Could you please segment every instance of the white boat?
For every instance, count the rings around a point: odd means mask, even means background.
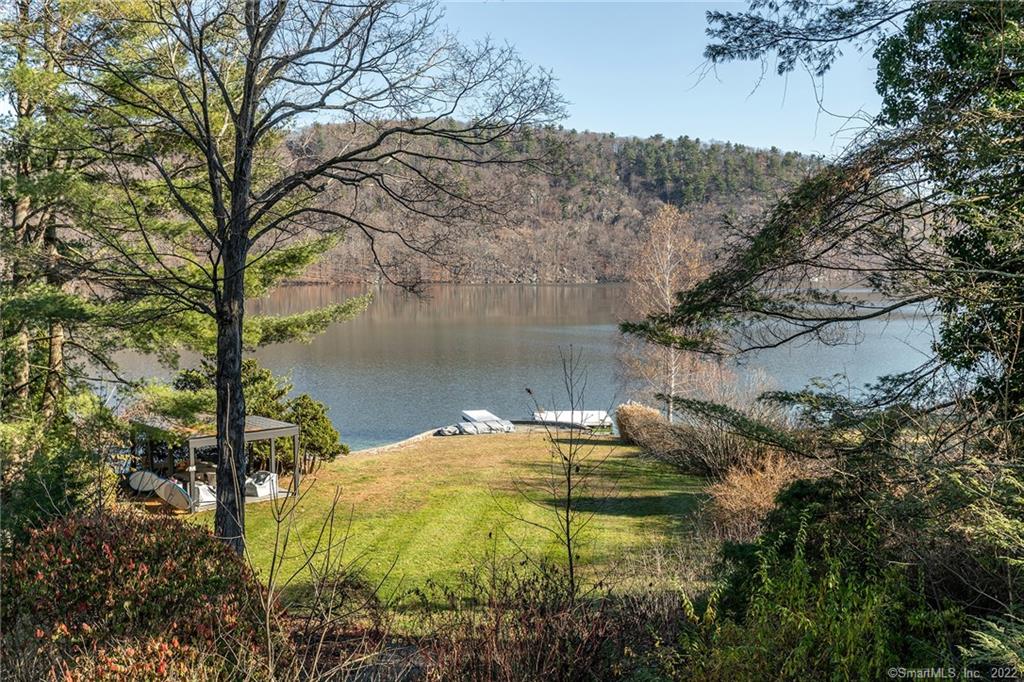
[[[506,427],[506,423],[501,420],[500,421],[484,422],[472,422],[466,421],[460,422],[454,426],[460,434],[467,435],[477,435],[495,433],[506,433],[515,429],[510,423]]]
[[[535,412],[533,416],[535,422],[556,425],[575,426],[585,428],[610,428],[612,424],[611,418],[606,411],[588,410],[554,410]]]
[[[474,422],[499,421],[499,417],[486,410],[466,410],[461,412],[461,415],[465,421]]]
[[[460,413],[464,420],[463,424],[467,424],[486,425],[485,429],[478,426],[472,432],[512,432],[516,429],[510,421],[501,418],[486,410],[465,410]]]
[[[495,433],[509,433],[515,431],[515,426],[511,421],[503,419],[486,410],[466,410],[461,413],[463,421],[452,425],[440,428],[434,434],[439,435],[475,435]]]

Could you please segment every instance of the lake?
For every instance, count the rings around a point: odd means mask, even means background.
[[[572,347],[587,367],[586,409],[609,409],[627,398],[616,377],[617,326],[625,285],[603,285],[439,285],[429,288],[426,299],[410,296],[392,288],[373,288],[374,299],[366,313],[353,320],[335,325],[309,344],[288,344],[261,349],[256,355],[267,367],[290,378],[298,392],[306,392],[328,405],[331,418],[353,450],[396,441],[425,430],[458,421],[461,409],[487,409],[505,418],[527,417],[534,407],[525,389],[529,386],[544,408],[565,408],[560,353]],[[740,372],[763,368],[780,388],[796,390],[812,378],[844,373],[856,387],[883,374],[910,369],[921,363],[932,337],[925,321],[909,316],[897,316],[863,325],[858,345],[828,346],[813,344],[764,352],[745,359]],[[285,287],[249,307],[252,312],[280,314],[300,312],[318,306],[338,302],[371,289],[349,285]]]

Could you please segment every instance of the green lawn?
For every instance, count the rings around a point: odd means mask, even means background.
[[[530,494],[541,506],[525,501],[519,488],[531,488],[547,479],[551,464],[550,445],[543,433],[520,433],[490,436],[427,438],[389,451],[348,456],[303,479],[304,495],[295,507],[283,575],[293,573],[302,563],[303,549],[314,546],[338,491],[334,534],[345,539],[345,558],[361,562],[365,578],[383,582],[387,591],[421,586],[428,580],[448,582],[493,550],[506,557],[519,545],[535,557],[556,554],[558,547],[545,532],[513,517],[512,512],[540,524],[552,523],[551,498],[536,489]],[[595,512],[584,534],[580,553],[581,564],[596,575],[611,568],[625,554],[658,544],[681,540],[689,532],[691,515],[700,500],[701,481],[639,457],[636,450],[609,438],[595,438],[592,460],[601,462],[588,495],[580,499],[581,508]],[[247,538],[253,563],[266,577],[279,529],[271,502],[247,506]],[[212,523],[212,513],[196,516],[201,523]]]

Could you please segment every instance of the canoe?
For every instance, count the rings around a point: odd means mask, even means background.
[[[185,489],[174,480],[164,479],[164,482],[155,489],[156,495],[169,505],[180,510],[189,510],[191,503],[191,498]]]
[[[151,471],[143,470],[139,470],[134,472],[129,476],[128,481],[129,486],[137,493],[150,493],[156,490],[166,479]]]

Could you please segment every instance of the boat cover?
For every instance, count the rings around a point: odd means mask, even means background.
[[[278,478],[277,474],[267,471],[257,471],[252,476],[247,478],[245,486],[245,495],[251,497],[262,497],[269,496],[276,493],[278,489]]]
[[[507,433],[515,431],[515,426],[510,421],[496,418],[497,419],[485,421],[463,421],[449,426],[443,427],[434,433],[437,435],[476,435],[496,433]]]
[[[216,502],[216,493],[215,488],[206,483],[197,481],[195,484],[196,488],[196,495],[195,499],[196,503],[201,505],[203,504]]]
[[[558,424],[566,424],[590,428],[610,427],[612,423],[607,411],[585,410],[556,410],[554,411],[542,411],[534,413],[534,420],[541,423]]]
[[[473,422],[477,422],[500,421],[500,418],[486,410],[466,410],[461,413],[461,415],[465,421]]]

